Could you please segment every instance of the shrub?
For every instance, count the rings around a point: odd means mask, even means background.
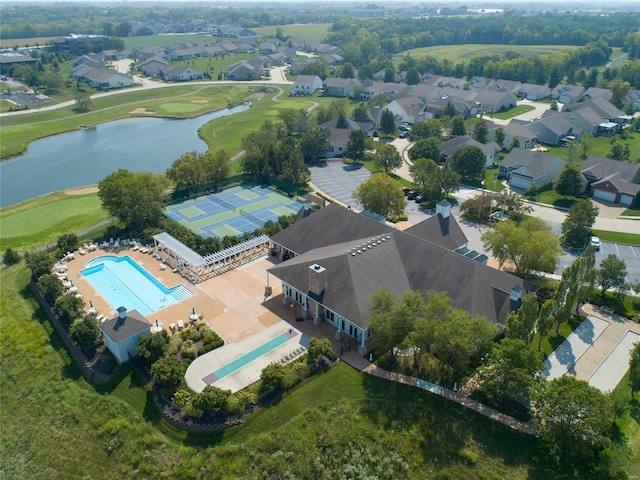
[[[197,351],[197,347],[191,339],[187,339],[182,345],[181,352],[182,356],[186,358],[195,359],[198,353]]]
[[[318,357],[325,356],[333,362],[337,359],[337,355],[333,351],[330,341],[326,338],[322,339],[311,337],[310,342],[308,353],[308,363],[314,363]]]
[[[10,248],[8,248],[5,252],[3,259],[3,262],[8,266],[16,264],[20,262],[22,258],[19,253]]]
[[[204,345],[213,344],[217,344],[222,345],[224,342],[218,334],[212,331],[209,331],[203,338],[203,343]]]
[[[83,318],[75,320],[69,330],[70,337],[80,344],[83,347],[90,347],[96,344],[102,338],[101,331],[98,326],[98,323],[94,315],[88,315]]]
[[[245,407],[255,405],[257,402],[257,395],[251,392],[246,391],[242,390],[237,392],[233,395],[242,406]]]
[[[174,405],[183,408],[190,404],[193,398],[193,392],[186,389],[180,389],[176,391],[172,399]]]
[[[174,335],[169,338],[169,342],[166,353],[169,355],[177,355],[181,348],[183,342],[180,336]]]
[[[168,349],[169,341],[167,332],[163,330],[159,333],[140,336],[136,348],[136,355],[142,360],[145,365],[149,367],[159,359],[165,355]]]
[[[272,363],[263,369],[261,375],[261,380],[262,382],[260,387],[261,391],[265,391],[269,390],[273,388],[277,389],[282,387],[287,372],[286,368],[282,365],[278,363]]]
[[[200,356],[213,350],[218,348],[224,344],[224,343],[220,338],[220,342],[212,343],[207,344],[197,350],[197,355]]]

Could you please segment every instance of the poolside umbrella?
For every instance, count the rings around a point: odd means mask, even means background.
[[[195,315],[195,308],[192,308],[191,314]]]
[[[90,302],[90,308],[93,308],[93,305],[91,299]]]
[[[158,320],[156,320],[156,327],[159,327]]]

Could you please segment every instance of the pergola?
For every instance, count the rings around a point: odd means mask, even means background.
[[[237,267],[243,264],[267,254],[269,246],[269,237],[264,235],[245,241],[204,257],[193,250],[166,232],[164,232],[153,236],[158,258],[169,265],[174,272],[178,272],[184,277],[195,283]]]

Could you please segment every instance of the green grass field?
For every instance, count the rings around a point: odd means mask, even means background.
[[[289,36],[295,38],[300,38],[313,41],[321,41],[325,39],[332,24],[330,23],[326,23],[324,24],[292,24],[279,26],[282,30],[283,36]],[[253,31],[262,35],[275,37],[278,26],[266,26],[264,27],[254,28]]]
[[[489,55],[503,55],[507,52],[511,51],[516,52],[526,57],[531,57],[539,55],[552,55],[562,51],[571,50],[578,47],[562,45],[510,45],[488,44],[469,44],[467,45],[454,45],[427,47],[412,49],[401,53],[393,57],[394,63],[399,63],[402,58],[408,54],[415,57],[428,56],[437,58],[439,60],[447,59],[454,63],[468,60],[473,57]]]
[[[496,118],[500,119],[505,120],[512,118],[516,116],[530,111],[535,110],[535,107],[528,105],[519,105],[509,110],[504,112],[493,113],[493,118]]]
[[[166,46],[184,43],[203,43],[216,41],[216,39],[209,35],[185,34],[179,34],[177,35],[161,35],[139,36],[122,37],[125,44],[125,48],[143,48],[149,46]]]
[[[36,198],[0,210],[0,220],[2,228],[0,230],[0,249],[4,252],[8,247],[18,251],[30,250],[38,246],[55,242],[60,235],[67,233],[76,233],[99,222],[108,218],[108,213],[102,209],[101,203],[97,193],[78,195],[72,195],[62,191]]]

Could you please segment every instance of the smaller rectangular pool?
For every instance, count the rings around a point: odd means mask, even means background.
[[[182,284],[172,288],[167,288],[132,259],[128,256],[120,257],[109,255],[95,258],[88,262],[86,268],[80,272],[86,279],[111,306],[116,309],[122,306],[129,310],[136,310],[141,314],[145,316],[173,304],[193,296],[192,292]]]

